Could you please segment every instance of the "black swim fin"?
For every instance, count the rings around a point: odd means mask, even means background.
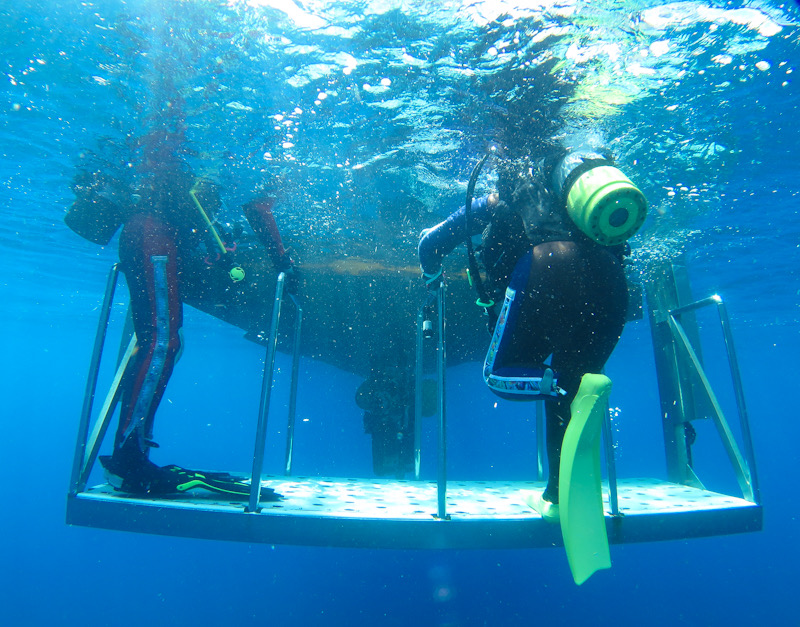
[[[223,472],[210,472],[187,469],[174,465],[160,467],[147,460],[137,464],[133,468],[120,465],[110,456],[101,456],[100,461],[104,468],[107,480],[116,490],[140,495],[159,496],[166,496],[186,493],[192,490],[205,490],[235,498],[248,499],[250,494],[250,484],[245,477]],[[276,501],[283,497],[269,488],[261,487],[261,501]]]
[[[212,472],[186,469],[175,465],[169,465],[162,468],[176,475],[177,480],[176,489],[178,493],[184,493],[191,490],[200,489],[238,498],[249,498],[251,485],[244,477],[222,472]],[[277,501],[283,497],[270,488],[262,487],[260,494],[260,501]]]

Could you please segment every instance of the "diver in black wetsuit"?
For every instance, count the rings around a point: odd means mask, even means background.
[[[181,492],[197,487],[238,496],[249,495],[249,485],[223,473],[202,473],[173,466],[158,466],[149,460],[149,449],[157,445],[153,440],[154,417],[182,347],[183,304],[182,299],[183,279],[193,264],[211,272],[213,264],[225,264],[224,273],[229,286],[245,278],[245,270],[234,264],[235,239],[211,221],[221,204],[216,185],[207,179],[197,178],[185,168],[173,168],[149,178],[138,192],[139,200],[134,202],[118,189],[114,195],[108,193],[108,181],[101,175],[79,175],[74,189],[77,199],[64,220],[79,234],[97,243],[107,244],[120,224],[124,222],[119,241],[119,255],[130,293],[130,305],[137,342],[134,354],[125,371],[121,385],[121,411],[112,456],[100,456],[110,482],[122,491],[140,494],[165,494]],[[277,271],[295,278],[286,282],[289,289],[297,289],[293,261],[284,248],[271,210],[273,199],[265,198],[245,204],[244,213],[253,230],[266,249]],[[274,496],[270,490],[263,490],[262,499],[267,500]]]
[[[372,439],[373,472],[379,476],[390,476],[400,479],[414,470],[414,400],[412,371],[408,369],[393,369],[388,367],[377,371],[360,385],[356,393],[356,403],[364,412],[363,418],[364,430]]]
[[[580,230],[568,212],[566,195],[590,169],[593,177],[603,175],[613,182],[623,177],[606,156],[586,150],[551,160],[550,164],[512,163],[499,173],[498,193],[472,201],[468,216],[464,205],[445,220],[422,234],[418,250],[422,271],[428,284],[435,284],[441,272],[443,258],[465,239],[483,232],[483,262],[495,294],[505,293],[502,306],[490,304],[498,318],[484,366],[484,379],[494,393],[511,400],[546,400],[549,473],[547,487],[541,498],[552,506],[559,503],[559,469],[562,440],[570,419],[570,406],[585,373],[600,373],[619,339],[625,322],[628,294],[622,259],[628,247],[618,229],[637,230],[644,218],[641,194],[631,185],[624,190],[630,197],[605,198],[612,206],[589,205],[591,209],[606,211],[604,227],[608,238],[594,232],[603,245]],[[544,360],[553,355],[549,367]]]

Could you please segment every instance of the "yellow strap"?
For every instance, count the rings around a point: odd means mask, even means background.
[[[208,229],[216,241],[216,242],[224,256],[227,252],[225,246],[218,233],[198,199],[196,195],[196,190],[197,184],[195,184],[189,193],[205,222]]]

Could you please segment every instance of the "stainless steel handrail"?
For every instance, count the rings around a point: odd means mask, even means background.
[[[437,357],[438,392],[437,396],[438,404],[438,458],[437,499],[438,505],[437,517],[441,520],[446,520],[448,516],[446,510],[447,471],[446,410],[446,365],[445,284],[442,278],[436,292],[438,338]]]
[[[736,355],[727,310],[722,299],[718,294],[669,311],[668,322],[673,336],[677,341],[677,345],[682,346],[710,402],[713,412],[712,417],[733,467],[744,498],[760,505],[761,500],[757,477],[754,451],[738,361]],[[678,317],[682,314],[696,310],[709,305],[716,305],[719,317],[730,368],[740,425],[745,456],[741,455],[727,420],[713,391],[700,361]]]
[[[267,344],[267,349],[262,380],[261,397],[256,433],[251,479],[251,486],[249,502],[246,511],[251,512],[258,512],[261,489],[261,480],[265,450],[267,425],[274,373],[275,359],[277,348],[277,335],[282,305],[285,282],[285,273],[281,272],[277,279],[269,337]]]
[[[83,465],[77,490],[79,492],[84,490],[91,472],[112,419],[117,404],[121,395],[121,384],[126,370],[135,350],[137,342],[134,334],[130,339],[126,350],[121,359],[111,385],[87,442],[83,461]]]
[[[418,311],[417,320],[416,353],[415,372],[414,385],[415,383],[414,428],[414,476],[416,480],[420,480],[421,462],[422,407],[423,398],[424,356],[424,340],[425,306]]]
[[[446,503],[447,483],[446,399],[446,361],[445,284],[441,277],[436,288],[431,287],[426,299],[417,316],[417,332],[415,382],[415,478],[420,479],[421,455],[422,389],[424,370],[424,340],[427,332],[434,336],[433,323],[428,320],[433,308],[435,310],[436,324],[435,328],[436,348],[437,413],[438,417],[437,426],[438,437],[437,456],[437,509],[436,518],[442,520],[448,519]]]
[[[85,479],[86,471],[84,467],[85,454],[91,416],[98,381],[100,364],[110,317],[111,308],[121,266],[117,263],[112,266],[107,280],[105,293],[95,338],[80,418],[77,441],[74,453],[70,485],[70,494],[75,494],[85,486]]]
[[[123,376],[136,345],[136,337],[132,336],[121,359],[100,413],[90,436],[89,429],[99,375],[99,370],[107,332],[114,295],[118,281],[120,269],[119,264],[114,264],[109,274],[97,329],[84,397],[74,455],[70,485],[70,494],[74,495],[84,490],[120,395],[120,387]],[[247,511],[257,511],[261,487],[260,479],[263,465],[269,404],[274,374],[278,327],[284,294],[285,274],[280,272],[276,286],[271,326],[263,377],[252,472],[250,498]],[[293,347],[293,356],[287,430],[286,461],[286,474],[291,472],[299,367],[302,308],[298,298],[290,294],[296,313]]]
[[[725,304],[720,297],[718,305],[718,310],[729,363],[740,422],[743,444],[750,473],[750,482],[752,489],[754,503],[761,504],[761,498],[753,443],[749,420],[749,415],[747,410],[741,376],[730,327],[730,322]]]
[[[289,407],[287,425],[287,435],[285,465],[285,473],[287,476],[292,474],[292,468],[295,430],[297,395],[297,390],[299,374],[300,346],[303,311],[298,297],[291,293],[289,293],[290,298],[294,305],[296,313],[293,343],[292,364],[290,388]]]
[[[615,452],[613,437],[613,432],[610,422],[610,413],[607,405],[603,422],[603,439],[605,446],[606,469],[609,488],[609,503],[612,516],[619,516],[620,514],[618,499],[618,491]]]
[[[537,401],[535,411],[536,449],[536,459],[537,481],[543,481],[546,476],[544,465],[546,453],[545,422],[545,410],[544,401]]]

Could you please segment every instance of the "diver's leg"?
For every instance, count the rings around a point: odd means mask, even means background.
[[[545,409],[546,415],[546,445],[548,461],[548,483],[543,495],[543,499],[555,504],[559,503],[558,489],[560,474],[561,449],[565,432],[571,418],[570,407],[577,393],[580,379],[573,376],[560,374],[559,382],[567,392],[567,395],[556,401],[547,402]]]
[[[115,440],[114,458],[120,470],[133,469],[147,462],[152,435],[154,416],[172,371],[181,342],[179,332],[182,322],[182,306],[179,298],[177,280],[177,250],[171,229],[155,218],[136,215],[124,228],[120,238],[120,257],[129,287],[132,313],[137,340],[137,351],[124,383],[121,416]]]
[[[557,401],[548,403],[546,409],[546,439],[549,474],[544,499],[558,504],[558,489],[560,474],[561,443],[571,418],[571,404],[577,394],[583,375],[589,373],[600,374],[620,337],[621,327],[616,331],[616,325],[598,325],[583,349],[567,353],[561,349],[553,354],[552,367],[560,373],[559,383],[568,394]]]
[[[527,288],[531,266],[531,251],[516,264],[499,313],[490,345],[485,359],[483,373],[486,384],[494,393],[504,399],[524,401],[558,397],[559,392],[552,370],[543,363],[551,351],[547,334],[538,333],[535,323],[527,319],[526,306],[532,301],[528,296]]]
[[[503,304],[500,310],[484,366],[484,374],[485,378],[495,370],[513,365],[518,365],[520,357],[519,337],[516,332],[521,306],[525,299],[525,292],[529,278],[532,252],[528,251],[516,265],[507,288]]]
[[[623,330],[627,305],[627,286],[620,261],[605,251],[586,252],[575,248],[557,263],[551,265],[559,279],[561,290],[555,315],[559,325],[552,329],[554,347],[552,362],[553,369],[559,373],[559,385],[567,392],[566,396],[546,406],[548,465],[550,469],[544,499],[557,504],[562,441],[571,417],[571,404],[577,393],[583,376],[588,373],[600,373],[615,347]]]

